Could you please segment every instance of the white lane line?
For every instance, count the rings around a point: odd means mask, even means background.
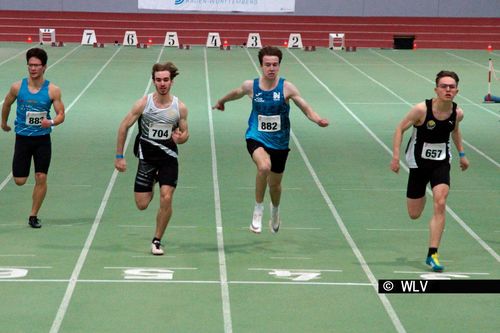
[[[313,258],[307,257],[270,257],[270,259],[275,260],[310,260]]]
[[[51,327],[50,333],[58,333],[63,321],[70,302],[80,274],[95,236],[112,190],[117,177],[118,171],[114,169],[102,200],[98,211],[82,250],[73,271],[63,298]],[[109,64],[122,48],[121,46],[103,66],[91,82],[94,82],[97,77]],[[129,143],[133,132],[133,131],[129,131],[125,146],[125,150]],[[144,93],[145,96],[149,90],[152,81],[148,79],[148,83]],[[163,52],[164,48],[162,48],[158,56],[157,61],[158,62]]]
[[[232,323],[230,301],[227,274],[226,260],[225,255],[224,246],[223,231],[220,196],[218,176],[217,160],[214,129],[212,111],[209,76],[207,54],[206,48],[203,48],[206,83],[207,105],[210,134],[210,142],[212,162],[212,171],[214,195],[215,213],[218,254],[222,304],[223,309],[224,332],[227,333],[232,333]]]
[[[333,269],[302,269],[278,268],[248,268],[249,271],[274,271],[278,270],[282,271],[299,272],[343,272],[343,270]]]
[[[277,285],[300,286],[304,285],[317,286],[344,286],[348,287],[355,286],[366,286],[375,287],[373,284],[360,282],[314,282],[292,281],[228,281],[228,284],[232,284],[239,285],[243,284],[248,285]],[[139,280],[110,280],[88,279],[82,279],[77,281],[80,283],[134,283],[149,284],[153,283],[160,284],[220,284],[220,281],[216,280]],[[25,283],[67,283],[69,279],[0,279],[0,283],[4,282]]]
[[[304,160],[315,182],[330,210],[338,226],[352,250],[357,259],[360,264],[362,269],[369,280],[381,302],[383,305],[386,312],[389,316],[397,332],[402,333],[406,332],[406,330],[386,295],[378,293],[378,282],[361,252],[354,241],[336,208],[312,167],[301,146],[292,131],[291,133],[294,141],[298,148],[300,153]],[[288,53],[292,55],[315,80],[333,97],[344,107],[353,118],[357,120],[360,125],[378,142],[390,152],[390,151],[378,137],[342,102],[328,87],[292,52],[288,51]]]
[[[389,228],[369,228],[365,229],[368,231],[372,231],[397,232],[428,232],[428,229],[407,229]]]

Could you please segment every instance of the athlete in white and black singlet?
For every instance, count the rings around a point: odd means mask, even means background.
[[[161,241],[171,217],[172,213],[172,201],[178,178],[178,155],[177,144],[184,144],[188,139],[189,135],[187,123],[187,108],[177,97],[170,94],[174,79],[178,73],[174,63],[168,62],[164,64],[154,64],[152,71],[152,77],[156,91],[139,99],[121,123],[118,132],[115,165],[116,169],[121,172],[126,171],[127,164],[124,155],[124,146],[129,128],[139,120],[139,134],[136,139],[134,150],[139,161],[134,188],[135,201],[138,209],[143,210],[147,208],[153,197],[154,183],[158,182],[160,186],[160,205],[156,218],[156,230],[151,246],[151,252],[155,255],[162,255],[164,252],[161,246]]]

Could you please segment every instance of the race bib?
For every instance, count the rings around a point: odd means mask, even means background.
[[[258,130],[264,132],[275,132],[280,130],[281,128],[281,119],[280,115],[269,116],[259,115],[258,116]]]
[[[147,136],[151,139],[160,140],[167,140],[171,138],[172,130],[172,124],[153,123],[149,128],[149,136]]]
[[[426,143],[424,142],[421,156],[423,159],[434,160],[441,161],[439,160],[444,160],[446,157],[446,143],[436,143],[434,144],[430,143]]]
[[[26,125],[33,126],[41,126],[42,120],[47,117],[47,112],[45,111],[39,112],[30,111],[26,112]]]

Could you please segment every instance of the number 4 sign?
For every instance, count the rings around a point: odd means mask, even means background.
[[[222,45],[221,42],[220,36],[218,32],[210,32],[207,37],[206,47],[219,47]]]

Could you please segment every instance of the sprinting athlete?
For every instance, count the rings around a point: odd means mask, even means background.
[[[187,121],[188,110],[184,104],[175,96],[170,93],[174,78],[178,75],[178,69],[172,62],[162,64],[156,63],[152,69],[152,78],[156,91],[143,97],[136,102],[121,123],[118,132],[115,165],[116,169],[121,172],[126,171],[127,164],[124,155],[124,146],[129,128],[139,120],[139,134],[136,139],[135,152],[139,160],[134,189],[136,206],[140,210],[146,210],[153,197],[153,187],[157,181],[160,186],[160,206],[157,213],[155,234],[151,244],[151,251],[153,255],[164,255],[161,241],[171,217],[173,196],[178,180],[178,153],[177,144],[184,144],[188,139],[189,135]]]
[[[453,101],[458,92],[459,76],[451,71],[440,71],[435,78],[436,85],[435,89],[436,97],[417,104],[413,107],[396,128],[393,140],[393,156],[390,166],[391,170],[398,174],[400,166],[399,157],[403,133],[413,125],[413,132],[406,150],[406,160],[410,170],[407,189],[407,205],[408,213],[411,219],[419,218],[425,206],[426,200],[425,194],[428,182],[432,186],[434,213],[429,223],[429,247],[425,262],[434,271],[439,272],[443,271],[444,267],[439,260],[438,250],[445,225],[445,215],[446,201],[450,186],[450,167],[451,155],[449,142],[450,134],[458,151],[460,167],[463,171],[469,167],[469,161],[465,156],[459,124],[463,119],[465,113]]]
[[[280,225],[279,208],[281,196],[281,183],[289,151],[290,124],[289,115],[290,109],[289,100],[293,101],[305,115],[309,119],[321,127],[329,126],[328,120],[320,117],[301,96],[297,88],[292,83],[278,76],[282,57],[282,53],[278,47],[266,46],[259,51],[258,56],[262,74],[260,78],[244,81],[242,86],[234,89],[217,101],[213,108],[224,111],[226,102],[239,99],[246,95],[252,100],[252,108],[248,122],[248,127],[246,134],[247,149],[257,168],[255,191],[255,203],[250,230],[258,235],[262,230],[262,218],[264,209],[263,202],[267,186],[269,186],[271,201],[271,218],[269,222],[271,233],[278,233]]]
[[[48,57],[46,52],[38,47],[27,50],[26,57],[29,76],[13,84],[6,96],[2,108],[1,128],[8,133],[12,128],[7,124],[12,104],[17,100],[16,118],[14,122],[16,137],[12,169],[13,178],[16,185],[23,186],[26,182],[30,173],[31,163],[33,159],[35,174],[35,183],[32,195],[32,201],[31,212],[28,219],[28,224],[33,228],[41,228],[41,221],[38,217],[38,213],[41,207],[47,192],[47,176],[51,160],[52,149],[51,138],[52,127],[56,126],[65,121],[65,108],[61,98],[61,89],[44,78]],[[53,119],[50,112],[52,105],[56,115]]]

